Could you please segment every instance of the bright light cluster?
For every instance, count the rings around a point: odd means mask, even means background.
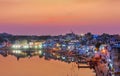
[[[31,41],[31,43],[23,45],[24,44],[14,44],[12,45],[12,49],[30,49],[28,48],[35,49],[42,49],[43,47],[42,43],[38,43],[40,44],[36,43],[34,45]]]
[[[39,52],[40,56],[42,53],[42,51],[40,49]]]
[[[18,54],[22,53],[21,50],[14,50],[11,52]]]
[[[18,49],[22,47],[19,45],[12,45],[12,48]]]
[[[23,45],[23,49],[28,49],[29,47],[29,45],[25,45],[24,47]]]

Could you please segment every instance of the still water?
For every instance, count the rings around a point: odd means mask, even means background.
[[[39,55],[36,55],[31,57],[27,56],[28,57],[24,57],[19,60],[17,60],[16,56],[12,54],[9,54],[6,56],[2,54],[1,56],[0,54],[0,74],[1,74],[0,76],[94,76],[96,75],[92,72],[94,71],[86,68],[84,69],[79,69],[78,71],[77,65],[74,63],[70,63],[70,64],[56,60],[45,60],[44,58],[40,58]],[[14,50],[10,51],[9,52],[9,53],[13,51]],[[15,50],[14,53],[16,53]],[[27,54],[22,54],[25,55]],[[37,52],[35,53],[37,54]],[[7,52],[8,54],[8,51]]]

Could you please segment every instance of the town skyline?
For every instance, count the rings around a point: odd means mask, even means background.
[[[0,36],[2,33],[2,35],[6,35],[19,36],[63,36],[69,34],[73,34],[82,36],[83,35],[89,34],[89,33],[93,35],[101,35],[105,34],[112,35],[120,35],[119,33],[112,34],[103,32],[104,33],[97,33],[99,34],[90,32],[82,33],[77,33],[73,31],[68,31],[70,32],[65,32],[61,34],[14,34],[6,32],[0,32]]]

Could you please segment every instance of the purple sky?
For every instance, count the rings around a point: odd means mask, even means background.
[[[103,25],[105,26],[101,25],[102,26],[98,25],[100,26],[96,25],[98,26],[94,25],[89,25],[83,26],[85,25],[81,26],[78,25],[74,26],[76,25],[65,26],[61,26],[55,25],[57,26],[53,25],[55,26],[51,25],[47,25],[49,26],[45,25],[40,26],[38,25],[30,25],[32,26],[28,25],[23,25],[25,26],[21,25],[21,26],[17,24],[18,25],[0,25],[0,32],[5,32],[13,34],[32,35],[54,35],[63,34],[71,32],[71,30],[76,33],[78,34],[83,33],[91,32],[97,34],[107,33],[112,34],[120,34],[120,26],[116,25],[118,24],[114,25]]]
[[[76,33],[83,33],[90,32],[98,34],[105,33],[116,34],[120,34],[120,0],[56,0],[32,0],[0,0],[0,33],[5,32],[13,34],[21,34],[32,35],[30,34],[39,35],[46,35],[50,34],[54,35],[63,34],[70,32],[70,30],[72,30]]]

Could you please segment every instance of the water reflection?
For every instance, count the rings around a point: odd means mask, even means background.
[[[95,74],[91,71],[93,70],[88,69],[84,68],[86,69],[79,69],[78,71],[77,65],[73,68],[75,69],[71,69],[74,67],[72,66],[76,64],[72,63],[68,65],[67,63],[58,61],[59,60],[53,60],[53,59],[49,61],[45,60],[44,57],[40,58],[39,58],[38,54],[37,56],[33,56],[33,57],[29,59],[28,57],[22,58],[21,57],[19,61],[17,61],[15,56],[14,55],[10,56],[12,55],[7,55],[7,57],[3,57],[3,55],[0,55],[0,66],[1,68],[0,73],[1,73],[0,75],[3,76],[74,76],[75,73],[75,76],[81,76],[79,75],[86,76],[95,76]],[[86,73],[87,71],[87,75]]]
[[[30,58],[34,56],[37,56],[42,57],[43,56],[42,52],[43,54],[43,50],[0,50],[0,54],[5,57],[7,57],[9,55],[15,56],[17,59],[18,60],[21,58]]]
[[[76,60],[76,53],[74,52],[58,51],[50,50],[0,50],[0,54],[4,57],[8,57],[6,56],[10,55],[14,56],[18,59],[16,60],[20,60],[22,58],[30,58],[34,56],[38,56],[39,58],[43,58],[43,56],[45,60],[50,60],[51,59],[63,61],[70,63],[71,62],[75,62]]]
[[[8,55],[7,51],[0,50],[0,54],[5,57]]]

